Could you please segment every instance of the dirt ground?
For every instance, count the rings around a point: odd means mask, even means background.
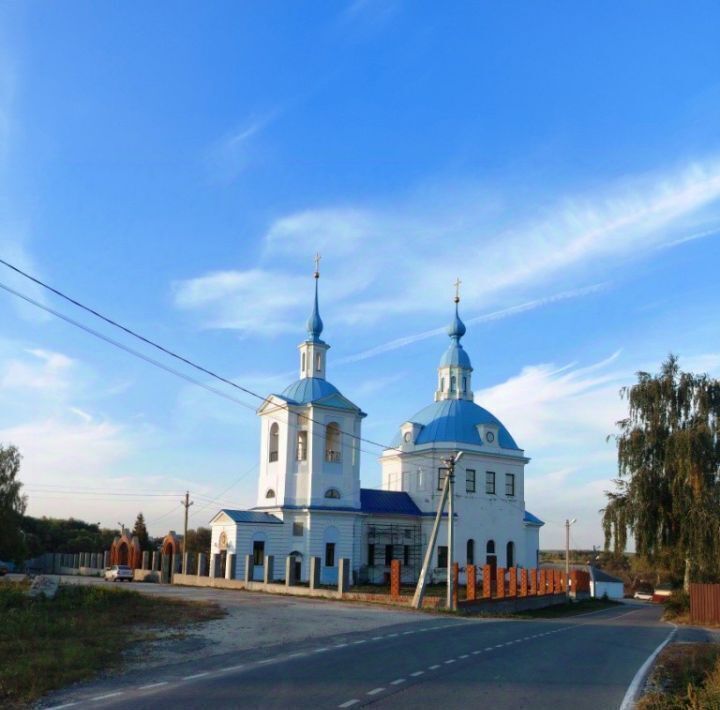
[[[206,656],[287,644],[310,643],[320,638],[331,637],[341,640],[341,635],[373,630],[399,624],[427,621],[427,613],[385,608],[379,606],[282,596],[242,591],[184,587],[143,583],[132,583],[125,586],[141,593],[190,600],[215,602],[225,610],[227,615],[222,619],[191,625],[180,633],[159,627],[149,630],[156,638],[130,652],[127,658],[128,670],[136,665],[145,669],[166,665],[185,660],[194,655]],[[111,584],[97,578],[61,576],[61,584]]]

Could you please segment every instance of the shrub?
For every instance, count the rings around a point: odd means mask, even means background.
[[[664,602],[665,610],[665,618],[672,619],[689,613],[690,609],[690,600],[689,595],[685,592],[681,590],[673,592]]]

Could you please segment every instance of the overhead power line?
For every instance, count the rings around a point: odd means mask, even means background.
[[[179,354],[90,307],[5,260],[0,257],[0,263],[20,275],[77,307],[89,313],[114,327],[169,356],[215,379],[263,402],[267,400],[266,396],[261,395]],[[188,382],[251,410],[256,411],[254,406],[165,364],[108,336],[0,282],[0,287],[9,293],[120,349]],[[402,449],[369,439],[341,429],[340,433],[358,442],[363,442],[381,449],[404,453]],[[419,453],[416,459],[424,459],[434,467],[440,462],[439,453]],[[271,415],[275,411],[289,411],[288,404],[276,406],[265,413]],[[324,428],[325,423],[310,417],[299,415],[305,421],[314,423]],[[358,450],[376,457],[377,452],[365,450],[358,446]],[[290,428],[299,430],[299,426],[288,421],[284,423]],[[314,432],[314,437],[321,438],[320,432]]]
[[[20,275],[70,303],[158,350],[217,380],[259,400],[265,402],[267,398],[173,351],[128,327],[88,306],[5,260],[0,257],[0,263]],[[75,320],[0,282],[0,287],[19,298],[121,349],[189,382],[253,410],[252,406],[160,362],[109,337]],[[384,449],[402,450],[365,438],[351,432],[343,431],[342,433],[352,439]],[[323,422],[305,416],[305,420],[325,426]],[[274,409],[287,411],[287,404]]]

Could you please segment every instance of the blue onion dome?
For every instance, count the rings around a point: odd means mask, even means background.
[[[320,336],[323,330],[323,322],[319,314],[318,297],[318,284],[319,274],[316,270],[315,275],[315,295],[313,311],[307,322],[307,330],[311,341],[320,341]]]
[[[455,316],[447,331],[450,337],[458,340],[466,334],[466,327],[462,320],[460,319],[458,311],[458,305],[459,299],[455,298]]]

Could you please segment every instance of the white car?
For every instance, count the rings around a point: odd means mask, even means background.
[[[122,565],[115,565],[106,568],[104,572],[104,580],[113,582],[118,581],[133,581],[133,571],[130,567]]]

